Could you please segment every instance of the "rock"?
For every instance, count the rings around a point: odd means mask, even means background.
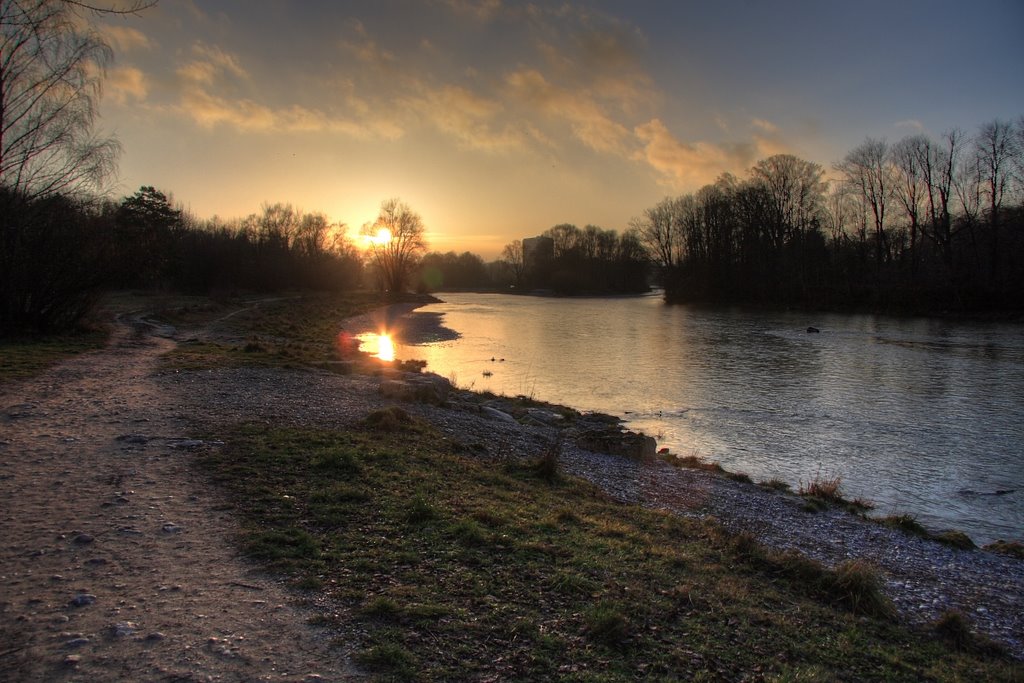
[[[481,406],[480,410],[482,414],[489,418],[505,422],[516,423],[515,418],[511,415],[498,409],[487,406]]]
[[[78,655],[67,655],[63,660],[64,666],[71,667],[76,667],[80,662],[82,658]]]
[[[183,531],[183,527],[180,526],[173,523],[164,523],[161,528],[164,533],[169,534],[179,533]]]
[[[65,648],[77,648],[89,644],[90,640],[85,637],[76,637],[69,640],[64,643]]]
[[[387,379],[380,381],[380,393],[386,397],[411,402],[420,402],[441,405],[446,401],[451,390],[451,386],[448,380],[437,375],[429,374],[408,374],[402,379]]]
[[[537,408],[529,408],[527,411],[527,416],[547,426],[557,426],[565,423],[565,417],[560,414]]]
[[[576,445],[583,449],[595,452],[621,456],[636,460],[649,461],[655,458],[657,445],[656,440],[652,437],[628,431],[622,431],[616,428],[586,430],[576,437]]]
[[[162,632],[153,632],[144,637],[144,641],[151,642],[163,641],[166,637]]]
[[[112,637],[117,638],[122,638],[134,634],[138,626],[133,622],[120,622],[111,626],[109,630]]]
[[[150,441],[150,437],[136,433],[119,435],[116,440],[129,444],[144,445]]]
[[[97,599],[95,595],[84,593],[80,593],[69,601],[69,605],[75,607],[81,607],[90,605],[96,602]]]
[[[808,326],[806,330],[807,333],[820,333],[820,330],[817,328],[812,326]]]
[[[91,544],[95,540],[93,536],[85,533],[79,533],[72,539],[72,543],[76,545],[84,545]]]

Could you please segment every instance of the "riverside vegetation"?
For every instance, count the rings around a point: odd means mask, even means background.
[[[1024,672],[995,645],[971,632],[964,616],[952,611],[925,629],[905,627],[879,589],[880,579],[870,565],[855,559],[831,570],[796,553],[768,550],[749,535],[728,532],[712,518],[693,519],[617,503],[593,485],[566,475],[560,468],[556,446],[496,462],[475,444],[446,437],[428,422],[394,406],[374,413],[357,424],[332,429],[235,423],[217,429],[226,446],[207,452],[201,461],[209,476],[228,492],[246,530],[239,543],[251,557],[285,579],[315,614],[311,621],[326,628],[362,667],[386,679],[503,678],[757,680],[1015,680]],[[334,355],[338,299],[324,296],[309,302],[272,301],[227,319],[233,341],[183,343],[165,359],[169,371],[242,364],[314,366]],[[218,312],[180,306],[174,313],[183,324],[192,316],[214,320]]]

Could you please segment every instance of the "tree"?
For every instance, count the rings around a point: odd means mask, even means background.
[[[424,235],[425,229],[421,217],[397,197],[383,201],[378,216],[374,223],[364,226],[363,233],[368,240],[368,250],[371,259],[380,272],[384,289],[393,294],[399,294],[406,291],[420,257],[426,250]]]
[[[844,160],[836,166],[850,184],[858,189],[866,208],[870,210],[875,229],[876,265],[880,266],[886,260],[888,239],[885,229],[887,202],[892,193],[889,169],[887,164],[888,146],[885,140],[868,138],[862,144],[847,154]]]
[[[906,214],[910,230],[910,241],[909,245],[911,264],[911,278],[916,277],[918,260],[917,247],[923,198],[926,192],[924,174],[921,166],[922,150],[928,143],[924,135],[914,135],[902,139],[890,148],[890,161],[893,168],[893,193]]]
[[[134,286],[154,283],[167,274],[168,267],[174,256],[173,252],[175,241],[184,225],[182,210],[172,206],[171,198],[152,186],[142,186],[134,195],[125,198],[117,209],[115,216],[117,245],[117,279],[115,283],[121,286]]]
[[[517,239],[505,246],[502,252],[502,260],[507,263],[514,277],[514,283],[517,288],[521,288],[523,284],[523,279],[525,271],[525,263],[523,245],[522,240]]]
[[[1010,182],[1014,160],[1016,154],[1013,125],[1005,121],[995,120],[982,126],[975,142],[975,149],[979,164],[984,194],[988,201],[990,236],[990,265],[992,278],[998,278],[1000,239],[1000,210]]]
[[[105,70],[112,59],[112,50],[80,15],[83,9],[98,13],[125,13],[138,11],[153,4],[137,2],[123,8],[103,9],[86,3],[67,0],[0,0],[0,185],[30,197],[41,197],[57,193],[87,190],[101,184],[113,171],[119,147],[115,140],[95,136],[96,99]]]

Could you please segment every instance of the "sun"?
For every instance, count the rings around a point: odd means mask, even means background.
[[[386,228],[380,228],[375,234],[363,235],[363,239],[367,246],[377,246],[386,244],[392,241],[392,234],[390,230]]]

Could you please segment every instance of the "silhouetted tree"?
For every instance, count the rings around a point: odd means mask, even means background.
[[[836,165],[836,169],[843,174],[847,182],[858,190],[866,208],[873,218],[876,262],[876,267],[880,268],[887,259],[888,251],[888,237],[885,230],[886,210],[892,193],[890,173],[888,163],[888,144],[883,140],[868,138],[859,146],[847,154],[843,161]]]
[[[421,217],[406,204],[398,199],[394,198],[383,201],[375,223],[364,226],[363,233],[369,240],[368,252],[372,261],[381,273],[383,289],[394,294],[399,294],[405,291],[410,283],[412,275],[420,257],[426,249],[424,238],[425,229]]]
[[[95,136],[96,99],[104,72],[113,57],[110,49],[89,23],[86,10],[99,14],[135,12],[153,3],[136,2],[129,5],[100,7],[70,0],[0,0],[0,191],[4,195],[0,223],[0,327],[4,331],[27,326],[50,329],[76,324],[108,274],[106,257],[107,235],[97,228],[96,216],[81,201],[113,172],[119,147],[113,139]]]
[[[524,285],[525,263],[523,245],[522,240],[517,239],[505,246],[502,252],[502,260],[507,264],[513,275],[513,283],[515,287],[520,288]]]
[[[183,226],[183,210],[174,207],[167,195],[151,186],[142,186],[135,194],[123,200],[117,210],[115,219],[116,227],[115,237],[117,242],[116,261],[117,284],[124,286],[152,285],[169,275],[169,265],[175,256],[176,239]]]
[[[100,8],[89,3],[63,0],[3,0],[0,4],[0,184],[30,197],[87,190],[101,184],[114,169],[118,147],[113,139],[94,136],[95,104],[105,70],[112,60],[112,51],[95,30],[75,12],[84,9],[104,13],[137,11],[153,3],[135,3],[119,8]]]

